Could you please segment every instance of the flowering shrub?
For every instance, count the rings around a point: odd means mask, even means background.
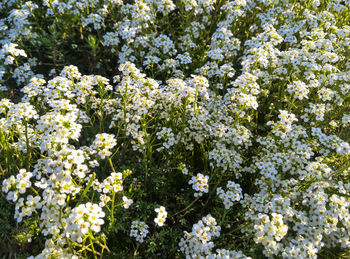
[[[0,200],[1,227],[4,231],[0,236],[12,245],[0,249],[6,256],[15,253],[32,258],[261,258],[315,258],[319,256],[333,258],[350,251],[350,7],[350,1],[286,0],[156,0],[131,1],[113,0],[48,0],[40,1],[10,0],[0,3],[0,163],[3,196]]]

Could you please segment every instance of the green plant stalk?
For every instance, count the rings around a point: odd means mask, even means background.
[[[197,199],[195,199],[185,208],[180,211],[179,211],[171,216],[170,217],[172,218],[177,215],[181,213],[185,212],[195,204],[201,197],[199,196],[197,197],[195,198]]]
[[[147,193],[148,187],[148,179],[149,181],[148,177],[149,179],[148,170],[147,154],[147,149],[143,149],[143,159],[144,163],[145,175],[145,188]]]
[[[111,227],[114,223],[114,216],[115,200],[116,193],[113,189],[112,197],[111,212],[111,220],[110,225]]]
[[[226,218],[227,212],[228,210],[225,209],[220,222],[221,222],[222,225],[224,222],[225,216]]]
[[[91,177],[89,182],[85,189],[77,203],[76,206],[79,206],[81,202],[82,202],[91,186],[94,179],[95,179],[96,175],[97,174],[93,173],[92,177]]]
[[[35,188],[31,187],[31,189],[38,197],[39,195],[39,194]]]
[[[113,172],[115,173],[116,171],[113,165],[113,163],[110,157],[109,156],[108,161],[109,163]]]
[[[89,237],[91,246],[93,254],[93,255],[95,259],[97,258],[96,254],[92,240],[93,237],[89,231],[89,233],[90,239]]]
[[[106,239],[105,238],[103,239],[104,243],[103,245],[100,241],[96,240],[95,239],[95,243],[97,243],[102,249],[101,254],[102,256],[105,249],[109,252],[111,252],[109,248],[107,247],[106,243]]]

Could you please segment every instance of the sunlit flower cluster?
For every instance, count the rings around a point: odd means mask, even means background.
[[[288,225],[284,224],[282,215],[274,213],[271,213],[271,220],[268,215],[264,214],[259,214],[256,220],[257,224],[253,226],[256,231],[255,238],[255,243],[262,243],[266,247],[265,254],[267,255],[276,254],[279,245],[277,242],[281,240],[286,234],[288,230]]]
[[[91,146],[91,149],[98,151],[98,155],[103,159],[111,155],[112,154],[110,150],[117,144],[113,134],[108,134],[104,133],[102,134],[98,134],[97,133],[96,138]]]
[[[182,251],[185,253],[187,258],[192,258],[195,256],[206,256],[210,255],[212,250],[214,246],[213,239],[220,236],[220,232],[221,228],[217,224],[216,219],[211,216],[212,215],[208,215],[203,218],[195,224],[194,224],[192,228],[192,232],[189,233],[185,231],[185,235],[184,235],[179,244],[181,252]]]
[[[82,243],[84,235],[88,235],[89,231],[97,232],[101,232],[101,227],[104,223],[103,217],[104,219],[105,214],[100,207],[96,204],[90,203],[85,203],[87,204],[82,204],[74,208],[66,220],[66,227],[67,225],[65,236],[79,243]]]
[[[167,211],[166,211],[164,206],[162,206],[160,207],[155,209],[156,214],[157,212],[157,216],[154,220],[154,221],[157,225],[161,227],[162,225],[163,227],[165,220],[166,222],[167,215]]]

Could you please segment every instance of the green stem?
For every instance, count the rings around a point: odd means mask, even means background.
[[[147,190],[148,180],[148,168],[147,153],[147,146],[143,151],[144,169],[145,167],[145,184]]]
[[[93,243],[91,238],[90,237],[90,242],[93,254],[94,258],[97,259],[96,253],[94,247]]]
[[[93,174],[90,178],[90,180],[88,184],[84,190],[79,200],[76,205],[76,207],[80,205],[81,201],[82,202],[86,195],[92,184],[94,179],[95,179],[96,175],[94,172]]]
[[[201,197],[199,196],[197,197],[196,198],[196,199],[191,202],[187,207],[180,211],[176,213],[169,217],[173,217],[181,213],[186,211],[194,205]]]
[[[112,226],[114,222],[114,214],[115,202],[115,198],[116,194],[114,190],[113,191],[112,198],[111,213],[111,219],[110,226]]]
[[[111,158],[108,158],[108,161],[110,165],[113,172],[115,173],[116,171],[113,165]]]
[[[227,210],[225,209],[220,222],[221,222],[222,225],[227,214]]]

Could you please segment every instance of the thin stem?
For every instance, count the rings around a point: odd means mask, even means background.
[[[114,216],[115,200],[116,193],[113,189],[112,199],[111,212],[111,220],[110,225],[111,227],[114,223]]]
[[[113,165],[111,158],[108,158],[108,161],[110,165],[113,172],[115,173],[116,171]]]
[[[196,198],[196,199],[191,202],[187,207],[180,211],[176,213],[169,217],[173,217],[183,212],[184,212],[194,205],[201,197],[199,196],[197,197]]]
[[[96,252],[94,248],[94,246],[91,238],[90,237],[90,242],[93,254],[95,259],[97,259]]]

